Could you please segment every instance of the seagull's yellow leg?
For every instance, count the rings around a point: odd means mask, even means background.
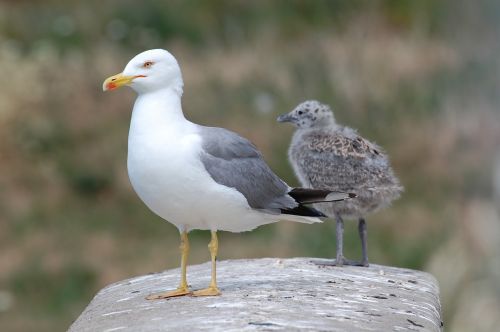
[[[189,244],[187,232],[181,232],[181,242],[180,246],[181,254],[181,279],[179,287],[175,290],[157,294],[153,294],[146,297],[147,300],[161,299],[180,296],[192,294],[188,287],[186,275],[187,259],[189,252]]]
[[[216,231],[211,231],[211,240],[208,246],[209,250],[211,254],[212,269],[211,274],[211,282],[208,288],[200,290],[193,292],[193,296],[216,296],[221,294],[217,287],[216,278],[216,260],[218,249],[218,240]]]

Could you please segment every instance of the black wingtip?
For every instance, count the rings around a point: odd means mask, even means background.
[[[281,213],[286,214],[302,216],[313,217],[328,218],[325,214],[314,208],[309,206],[300,205],[296,207],[291,209],[281,209]]]
[[[348,193],[349,198],[356,198],[357,196],[357,194],[353,193]]]

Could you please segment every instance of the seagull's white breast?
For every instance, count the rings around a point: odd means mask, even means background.
[[[222,230],[237,232],[250,230],[258,226],[275,220],[251,209],[244,196],[235,189],[220,185],[213,180],[204,167],[200,159],[202,138],[198,135],[196,125],[186,120],[170,122],[154,121],[145,113],[141,114],[134,109],[129,135],[128,154],[128,171],[130,180],[135,191],[142,200],[152,211],[175,225],[181,230],[201,229]]]

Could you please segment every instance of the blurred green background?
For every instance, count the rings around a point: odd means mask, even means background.
[[[499,221],[500,173],[500,2],[455,0],[235,1],[24,1],[0,1],[0,331],[64,331],[102,286],[130,277],[179,266],[177,229],[151,213],[132,191],[126,172],[127,134],[134,94],[126,89],[104,95],[100,89],[104,78],[121,71],[131,57],[149,48],[166,48],[178,58],[185,78],[184,110],[189,118],[201,124],[227,127],[252,140],[260,148],[271,167],[291,185],[298,184],[287,161],[286,152],[293,128],[275,123],[276,115],[286,112],[305,99],[317,99],[333,106],[337,120],[356,129],[385,148],[406,190],[402,198],[390,208],[368,217],[371,262],[429,271],[439,279],[445,324],[447,331],[493,331],[500,325],[500,225]],[[253,232],[239,234],[223,233],[220,237],[220,259],[305,256],[334,257],[334,222],[317,225],[286,223],[263,226]],[[209,233],[193,231],[190,264],[207,261]],[[346,255],[352,258],[360,257],[355,222],[346,224]]]

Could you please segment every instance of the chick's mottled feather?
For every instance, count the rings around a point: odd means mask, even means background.
[[[359,218],[369,213],[385,207],[400,196],[403,189],[391,168],[387,154],[377,145],[360,136],[354,129],[338,125],[334,120],[330,110],[323,112],[325,104],[321,107],[308,107],[298,114],[297,108],[291,113],[295,112],[296,122],[301,124],[294,134],[288,153],[291,164],[302,185],[307,187],[352,192],[357,194],[358,198],[333,204],[329,203],[322,203],[316,204],[316,208],[326,214],[332,216],[339,214],[345,217],[352,217]],[[316,115],[304,123],[300,118],[306,118],[306,110]],[[320,112],[313,112],[318,108]]]

